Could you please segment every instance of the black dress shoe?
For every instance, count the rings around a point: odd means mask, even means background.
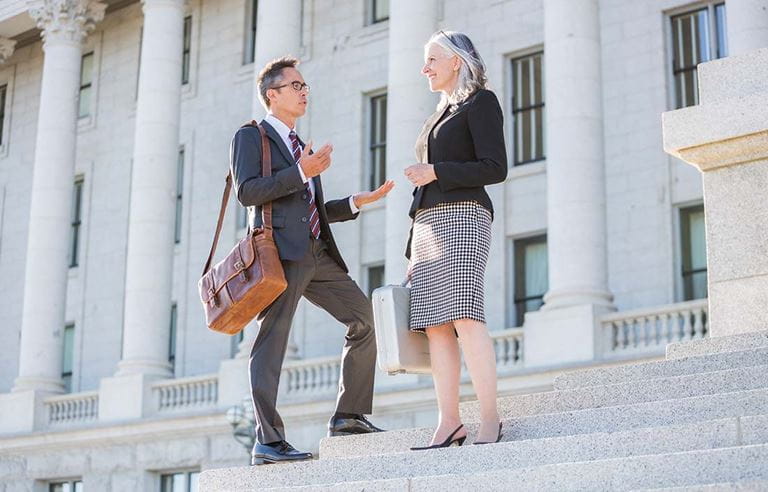
[[[308,452],[301,452],[297,450],[286,441],[280,441],[275,443],[265,444],[256,443],[252,449],[251,458],[251,465],[257,465],[286,462],[299,461],[312,459],[312,454]]]
[[[362,415],[357,415],[353,417],[344,417],[336,416],[332,417],[329,423],[328,437],[362,434],[378,432],[382,432],[383,429],[378,428],[369,421]]]

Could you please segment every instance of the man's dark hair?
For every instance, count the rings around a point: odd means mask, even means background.
[[[283,78],[282,71],[286,68],[294,68],[299,64],[299,60],[291,56],[284,56],[270,61],[261,71],[258,76],[257,81],[260,99],[265,107],[269,109],[270,103],[266,92],[271,88],[281,84]]]

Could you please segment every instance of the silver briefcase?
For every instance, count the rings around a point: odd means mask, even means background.
[[[428,340],[425,334],[409,330],[410,291],[409,287],[397,285],[386,285],[375,290],[372,294],[372,299],[379,367],[391,375],[401,373],[422,373],[431,373]]]

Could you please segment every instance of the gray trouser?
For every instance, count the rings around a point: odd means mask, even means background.
[[[260,329],[250,352],[250,380],[256,423],[257,441],[266,444],[285,439],[284,424],[276,409],[276,403],[281,369],[288,343],[291,324],[299,301],[302,296],[326,311],[347,327],[342,357],[338,396],[335,411],[356,414],[371,414],[372,404],[376,350],[371,303],[357,285],[327,253],[325,243],[321,240],[312,240],[302,261],[282,261],[288,288],[259,317]]]

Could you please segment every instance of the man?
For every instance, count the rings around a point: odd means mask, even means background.
[[[231,164],[237,198],[242,205],[248,207],[250,228],[261,227],[261,205],[272,202],[274,237],[288,284],[286,291],[258,316],[260,329],[251,351],[249,371],[256,422],[257,440],[252,451],[251,465],[311,459],[311,453],[298,451],[286,442],[283,423],[276,409],[278,385],[292,320],[299,300],[302,296],[326,311],[347,327],[335,413],[329,423],[329,436],[381,432],[363,416],[371,413],[376,350],[370,301],[349,276],[347,268],[337,248],[329,223],[356,219],[360,207],[384,197],[395,185],[390,180],[373,192],[361,192],[344,199],[324,202],[320,174],[330,166],[332,147],[327,143],[315,153],[311,152],[311,141],[305,146],[294,130],[296,122],[306,111],[309,88],[297,68],[298,59],[284,57],[268,63],[258,76],[259,98],[269,113],[261,123],[267,134],[271,152],[272,176],[262,178],[261,139],[257,127],[243,126],[234,136],[231,148]]]

